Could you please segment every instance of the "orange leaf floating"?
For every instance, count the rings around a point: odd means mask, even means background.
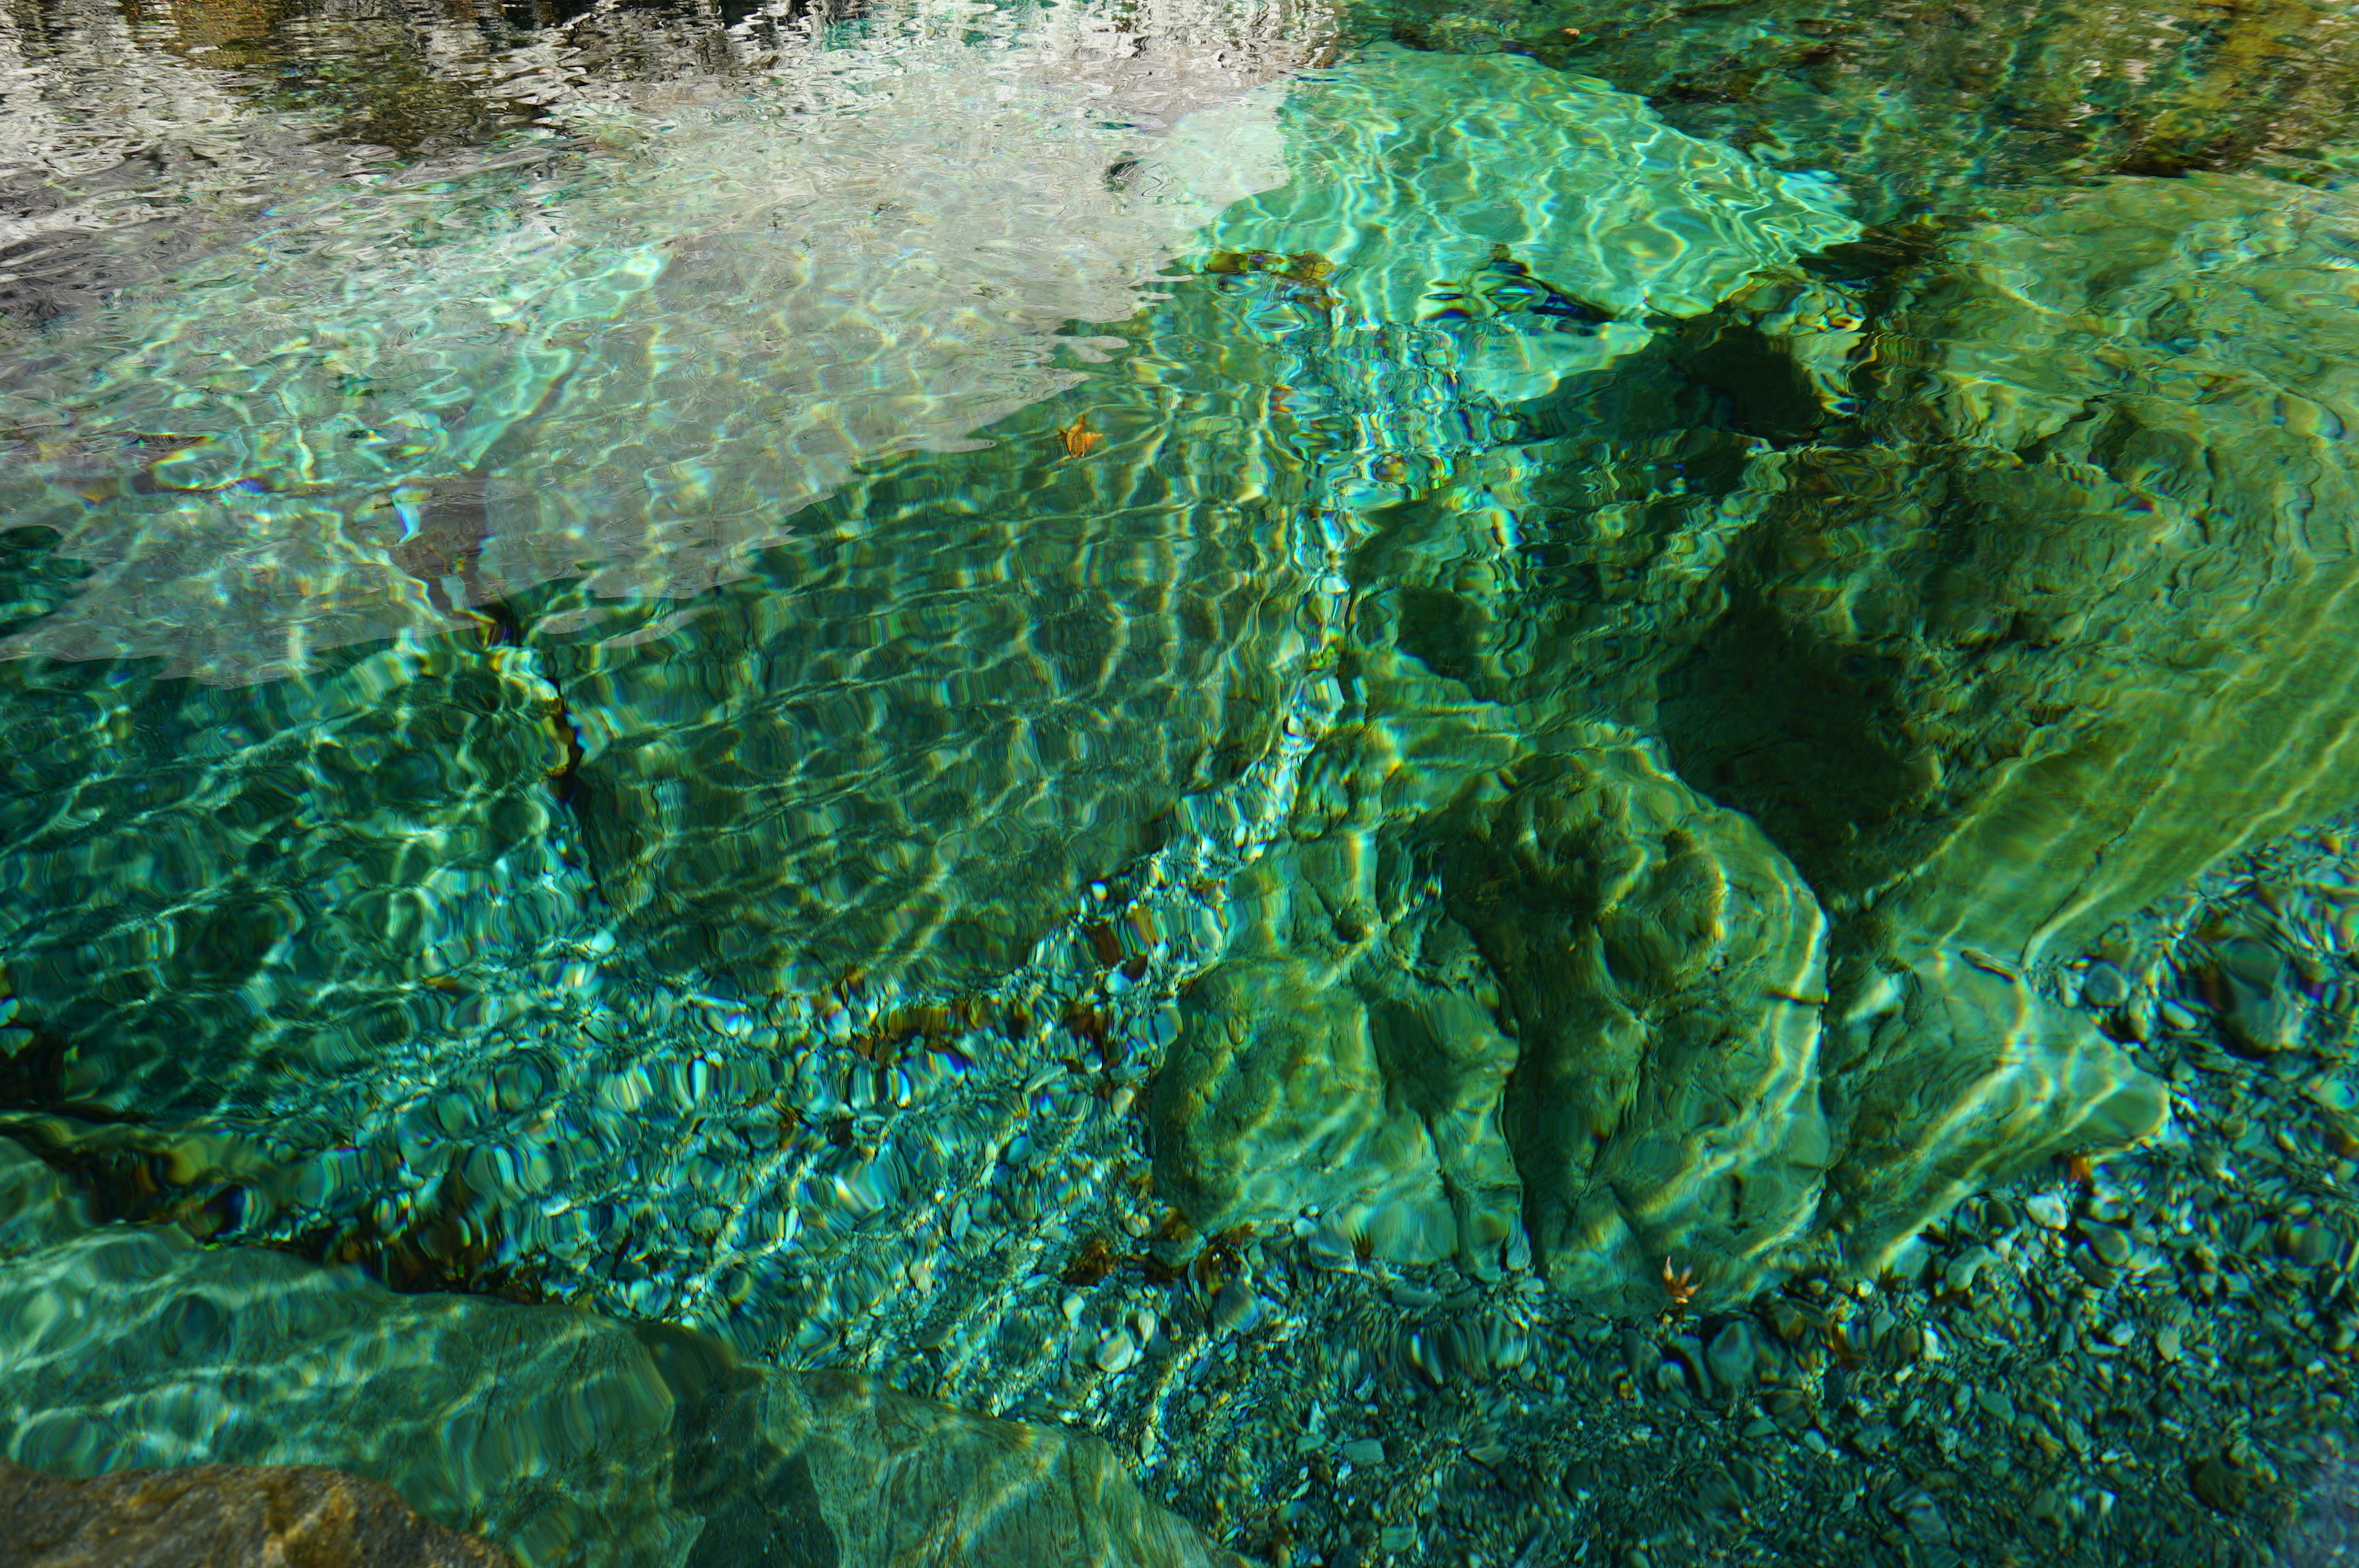
[[[1105,435],[1090,430],[1088,423],[1088,415],[1084,412],[1069,426],[1059,427],[1056,432],[1068,459],[1082,457],[1107,439]]]

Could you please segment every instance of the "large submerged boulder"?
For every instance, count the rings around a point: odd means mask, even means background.
[[[1473,934],[1515,1011],[1519,1049],[1503,1111],[1526,1187],[1534,1250],[1557,1285],[1593,1299],[1613,1300],[1681,1254],[1702,1284],[1754,1280],[1763,1263],[1810,1228],[1828,1152],[1817,1081],[1827,926],[1808,887],[1752,822],[1696,795],[1638,746],[1611,746],[1530,757],[1475,787],[1419,829],[1450,913]]]
[[[85,1479],[49,1476],[0,1459],[0,1512],[11,1524],[7,1561],[16,1568],[238,1568],[247,1564],[300,1563],[307,1568],[512,1568],[515,1559],[486,1542],[421,1520],[387,1487],[314,1466],[198,1465],[178,1470],[132,1470]]]
[[[1700,315],[1759,266],[1846,239],[1856,230],[1831,183],[1780,176],[1724,146],[1673,130],[1643,100],[1518,56],[1424,53],[1380,44],[1310,76],[1288,97],[1281,121],[1290,181],[1233,204],[1202,232],[1203,256],[1259,252],[1311,257],[1332,294],[1373,323],[1454,319],[1490,323],[1459,373],[1470,387],[1511,399],[1538,395],[1562,377],[1607,363],[1647,341],[1647,317]]]
[[[1206,1233],[1318,1212],[1336,1248],[1398,1262],[1452,1257],[1476,1275],[1530,1258],[1560,1289],[1626,1311],[1660,1305],[1667,1260],[1713,1297],[1747,1292],[1813,1224],[1829,1151],[1818,1076],[1827,927],[1808,888],[1756,826],[1680,784],[1649,748],[1604,726],[1556,733],[1539,752],[1504,709],[1390,652],[1366,649],[1346,668],[1381,719],[1338,729],[1310,759],[1287,842],[1234,880],[1230,954],[1183,999],[1183,1024],[1150,1101],[1158,1189]]]
[[[2231,851],[2343,806],[2359,795],[2359,480],[2343,434],[2359,415],[2359,211],[2342,197],[2249,178],[2129,179],[2023,201],[2012,219],[1963,227],[1900,275],[1859,416],[1873,442],[1803,449],[1784,458],[1783,491],[1728,576],[1732,609],[1698,654],[1666,681],[1665,725],[1680,766],[1700,786],[1754,813],[1794,857],[1848,932],[1839,981],[1838,1095],[1854,1147],[1841,1182],[1856,1249],[1874,1253],[1958,1190],[2081,1137],[2115,1141],[2155,1126],[2162,1098],[2114,1046],[2037,996],[2024,978]]]
[[[1878,905],[1887,925],[2030,958],[2082,940],[2235,845],[2280,832],[2359,795],[2344,754],[2359,718],[2351,658],[2359,484],[2341,435],[2359,401],[2359,291],[2350,281],[2359,211],[2338,198],[2256,179],[2125,180],[2038,202],[2017,222],[1969,227],[1900,279],[1904,302],[1881,327],[1873,395],[1861,415],[1875,444],[1805,449],[1788,457],[1783,492],[1730,576],[1732,610],[1666,702],[1668,730],[1696,783],[1759,815],[1838,906]]]
[[[636,1328],[570,1309],[439,1294],[396,1295],[353,1269],[322,1269],[274,1251],[198,1248],[174,1228],[88,1225],[57,1177],[11,1141],[0,1143],[0,1460],[61,1477],[97,1477],[80,1497],[119,1496],[126,1508],[195,1495],[351,1504],[393,1520],[379,1483],[436,1524],[482,1534],[531,1568],[730,1568],[754,1562],[864,1568],[1212,1568],[1236,1561],[1142,1497],[1105,1443],[1087,1433],[990,1419],[840,1373],[789,1374],[738,1361],[718,1344],[674,1328]],[[335,1486],[311,1487],[224,1466],[308,1466],[349,1472]],[[459,1554],[427,1561],[490,1565],[495,1553]],[[18,1475],[0,1469],[0,1498]]]
[[[1125,362],[1083,389],[996,425],[994,450],[880,464],[759,558],[757,573],[672,618],[569,597],[542,617],[534,638],[580,727],[577,813],[601,892],[667,972],[715,974],[750,994],[832,984],[855,972],[935,986],[984,985],[1017,967],[1084,884],[1159,843],[1175,803],[1235,779],[1277,737],[1286,679],[1309,650],[1293,619],[1310,575],[1293,549],[1305,488],[1297,460],[1257,427],[1254,403],[1284,377],[1283,362],[1245,330],[1240,302],[1191,282],[1154,316],[1122,327]]]
[[[1838,1238],[1851,1265],[1870,1270],[1964,1193],[2053,1156],[2124,1148],[2161,1127],[2166,1095],[2042,975],[2223,855],[2351,805],[2359,783],[2359,484],[2344,436],[2359,420],[2359,210],[2343,197],[2248,178],[2200,177],[2017,196],[2010,217],[1918,233],[1888,251],[1880,318],[1866,325],[1814,306],[1724,330],[1820,335],[1795,387],[1843,388],[1856,402],[1760,446],[1675,535],[1706,557],[1662,546],[1645,508],[1499,512],[1549,487],[1457,484],[1391,510],[1359,557],[1354,735],[1391,734],[1356,858],[1395,886],[1422,885],[1482,952],[1476,996],[1514,1057],[1470,1084],[1512,1154],[1527,1239],[1567,1289],[1636,1306],[1664,1258],[1694,1269],[1698,1289],[1750,1288],[1811,1238]],[[1244,1151],[1266,1212],[1298,1147],[1321,1174],[1298,1195],[1331,1205],[1354,1184],[1332,1160],[1339,1125],[1382,1162],[1381,1107],[1405,1105],[1418,1069],[1377,1048],[1365,994],[1374,960],[1321,950],[1316,921],[1295,920],[1281,942],[1249,935],[1193,1015],[1237,1084],[1296,1082],[1297,1066],[1256,1068],[1255,1042],[1291,1062],[1325,1039],[1343,1093],[1261,1120],[1216,1118],[1208,1146]],[[1532,585],[1480,547],[1484,517],[1495,538],[1650,543],[1618,574]],[[1496,736],[1506,762],[1453,761],[1431,777],[1397,761],[1453,725]],[[1548,666],[1571,634],[1620,662],[1592,678]],[[1417,899],[1367,900],[1371,953]],[[1219,1165],[1174,1126],[1158,1150],[1169,1167]],[[1259,1102],[1195,1084],[1187,1101],[1216,1112]],[[1344,819],[1298,815],[1296,837],[1316,842]],[[1296,1000],[1276,1022],[1262,993],[1279,979]],[[1419,1154],[1433,1192],[1451,1190],[1439,1154]],[[1201,1075],[1212,1057],[1183,1041],[1174,1062]]]

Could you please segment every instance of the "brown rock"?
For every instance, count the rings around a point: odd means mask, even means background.
[[[513,1568],[515,1559],[496,1545],[429,1523],[385,1484],[320,1467],[204,1465],[182,1468],[126,1470],[82,1480],[48,1475],[0,1459],[0,1514],[9,1524],[0,1541],[0,1568]]]

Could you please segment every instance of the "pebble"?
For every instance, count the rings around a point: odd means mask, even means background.
[[[1950,1527],[1937,1501],[1927,1492],[1920,1488],[1907,1495],[1893,1505],[1908,1533],[1921,1542],[1929,1544],[1948,1541],[1951,1536]]]
[[[1109,1374],[1120,1374],[1138,1360],[1138,1346],[1127,1331],[1117,1329],[1098,1341],[1091,1358],[1102,1370]]]
[[[2342,1238],[2332,1227],[2323,1224],[2283,1221],[2275,1228],[2274,1238],[2280,1252],[2299,1263],[2313,1267],[2322,1265],[2338,1255],[2342,1249]]]
[[[1703,1365],[1708,1365],[1716,1379],[1731,1389],[1741,1389],[1753,1380],[1753,1330],[1740,1318],[1712,1336],[1712,1345],[1703,1352]]]
[[[2091,1249],[2102,1261],[2111,1268],[2120,1269],[2127,1263],[2131,1249],[2127,1237],[2118,1229],[2104,1225],[2088,1224],[2083,1226],[2083,1234]]]
[[[1955,1292],[1970,1290],[1986,1268],[1997,1260],[1997,1255],[1988,1247],[1978,1244],[1969,1249],[1950,1263],[1945,1273],[1945,1279],[1949,1288]]]
[[[2250,1480],[2219,1455],[2211,1455],[2191,1465],[2189,1475],[2190,1487],[2205,1505],[2221,1513],[2233,1513],[2241,1509],[2250,1487]]]
[[[1231,1280],[1223,1285],[1214,1296],[1211,1315],[1215,1327],[1223,1332],[1241,1332],[1252,1326],[1260,1317],[1262,1304],[1259,1299],[1242,1281]]]
[[[2053,1194],[2041,1194],[2029,1198],[2026,1204],[2026,1212],[2034,1223],[2048,1230],[2062,1231],[2070,1222],[2070,1208],[2062,1197]]]
[[[2087,1249],[2076,1249],[2071,1253],[2070,1263],[2087,1283],[2101,1289],[2110,1286],[2114,1281],[2114,1272],[2093,1250]]]
[[[2119,1006],[2129,999],[2130,989],[2127,979],[2118,968],[2110,963],[2100,962],[2091,966],[2082,978],[2081,999],[2091,1006],[2109,1008]]]
[[[1372,1437],[1356,1439],[1343,1444],[1339,1452],[1342,1458],[1356,1467],[1363,1468],[1382,1465],[1386,1457],[1385,1447],[1380,1440]]]
[[[2162,1022],[2169,1028],[2182,1032],[2190,1032],[2201,1026],[2201,1018],[2193,1010],[2176,999],[2164,1000],[2159,1010]]]

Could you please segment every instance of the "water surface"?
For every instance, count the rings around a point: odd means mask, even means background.
[[[971,1410],[1089,1429],[1205,1539],[1263,1562],[2335,1562],[2354,1211],[2352,784],[2359,752],[2359,198],[2346,194],[2349,25],[2332,8],[1679,6],[886,3],[846,8],[73,5],[0,16],[0,1128],[61,1173],[85,1217],[204,1244],[187,1299],[234,1323],[309,1270],[692,1329],[765,1366],[854,1370]],[[209,1458],[370,1466],[534,1562],[690,1562],[697,1534],[613,1476],[496,1506],[487,1460],[356,1451],[338,1413],[263,1433],[238,1368],[307,1352],[149,1314],[64,1231],[26,1232],[25,1389],[0,1414],[8,1455],[72,1474]],[[387,1316],[376,1376],[445,1331]]]

